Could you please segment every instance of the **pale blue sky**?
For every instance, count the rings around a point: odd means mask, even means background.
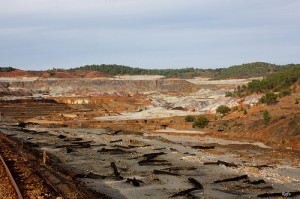
[[[258,61],[262,61],[279,64],[300,63],[300,0],[294,0],[8,0],[0,0],[0,66],[11,66],[23,69],[30,69],[35,70],[53,68],[67,68],[90,64],[121,64],[134,67],[149,68],[173,68],[192,67],[207,68],[226,67],[232,65]]]

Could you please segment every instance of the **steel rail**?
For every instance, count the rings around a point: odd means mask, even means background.
[[[33,165],[33,168],[37,171],[40,176],[48,186],[50,186],[55,192],[59,194],[62,199],[66,199],[67,198],[63,192],[55,185],[51,182],[51,180],[44,175],[43,174],[41,170],[37,165]],[[11,182],[17,194],[18,198],[19,199],[24,199],[13,177],[7,165],[1,155],[0,153],[0,159],[3,164]],[[4,135],[6,138],[6,135],[0,132],[0,134]],[[23,142],[21,142],[21,143],[23,147]],[[15,140],[13,141],[20,142],[16,140]]]
[[[10,180],[15,190],[18,197],[18,199],[23,199],[23,197],[13,177],[7,165],[1,155],[0,154],[0,159],[6,171],[6,173],[7,173]]]
[[[40,175],[43,179],[47,185],[48,185],[56,192],[60,195],[62,199],[66,199],[67,198],[63,192],[55,185],[51,182],[51,180],[44,175],[43,174],[41,170],[42,169],[40,169],[36,166],[34,167],[36,170]]]

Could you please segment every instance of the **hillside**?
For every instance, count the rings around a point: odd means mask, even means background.
[[[98,71],[108,75],[113,75],[111,76],[118,75],[161,75],[170,78],[192,78],[198,76],[206,77],[210,78],[214,76],[213,75],[212,70],[198,69],[193,68],[171,69],[151,69],[133,68],[128,66],[120,65],[107,65],[104,64],[100,65],[87,65],[76,68],[69,69],[71,70],[69,71],[79,70],[83,70]]]
[[[225,134],[215,133],[215,136],[228,137],[232,139],[240,138],[245,139],[251,139],[257,141],[264,141],[267,145],[291,148],[298,150],[300,149],[300,122],[300,108],[299,104],[300,96],[300,66],[294,66],[277,73],[266,76],[263,80],[255,80],[249,83],[248,82],[248,87],[240,87],[236,89],[234,94],[243,97],[240,99],[245,99],[245,96],[255,93],[260,93],[265,94],[257,105],[252,107],[248,106],[236,107],[232,109],[230,113],[223,118],[216,121],[209,126],[215,131],[225,131]],[[264,118],[264,112],[268,112],[269,118]]]
[[[300,98],[299,92],[284,97],[279,99],[278,98],[278,103],[272,105],[262,104],[252,107],[244,107],[243,109],[248,111],[246,115],[242,109],[234,110],[229,114],[211,123],[209,127],[216,137],[220,137],[234,139],[244,139],[263,142],[270,146],[282,148],[291,148],[295,150],[300,150],[300,105],[294,102]],[[270,115],[270,121],[266,122],[263,115],[263,111],[268,111]]]
[[[122,75],[126,74],[131,75],[162,75],[166,77],[186,78],[203,77],[214,79],[239,79],[264,76],[282,71],[292,67],[297,66],[292,64],[286,65],[278,65],[261,62],[256,62],[245,64],[232,66],[227,68],[209,69],[188,68],[178,69],[150,69],[134,68],[126,66],[120,65],[89,65],[83,66],[76,68],[70,69],[71,71],[76,70],[87,70],[98,71],[108,75]]]
[[[53,69],[55,70],[37,71],[26,71],[17,69],[10,67],[0,67],[0,77],[6,77],[10,78],[15,77],[33,77],[52,78],[92,78],[103,77],[107,77],[107,75],[102,73],[98,71],[93,71],[77,70],[71,71],[59,69],[59,70]]]
[[[277,92],[282,91],[287,89],[289,90],[292,85],[299,81],[300,77],[300,66],[296,66],[294,67],[288,68],[281,72],[275,74],[269,75],[265,78],[261,80],[255,80],[249,83],[248,85],[248,89],[252,92],[268,92],[272,91],[273,92]]]
[[[217,69],[214,71],[214,75],[213,79],[221,79],[240,78],[248,78],[255,77],[264,76],[272,74],[283,71],[296,65],[291,64],[287,65],[277,65],[268,63],[260,62],[253,62],[255,63],[250,63],[239,65],[232,66],[228,68],[221,69]]]
[[[121,65],[109,65],[105,64],[99,65],[87,65],[69,69],[57,69],[42,71],[24,71],[20,70],[10,67],[0,67],[0,77],[23,77],[66,78],[90,78],[110,76],[121,75],[159,75],[164,76],[168,78],[177,78],[190,79],[196,77],[210,78],[215,80],[224,79],[240,79],[265,76],[276,73],[281,72],[299,65],[290,64],[286,65],[277,65],[268,63],[260,62],[255,62],[246,64],[231,66],[227,68],[207,69],[192,68],[170,69],[151,69],[135,68],[127,66]]]

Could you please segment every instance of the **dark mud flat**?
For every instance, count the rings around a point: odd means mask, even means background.
[[[167,142],[162,139],[150,137],[146,135],[126,134],[112,134],[102,129],[43,128],[39,127],[31,128],[31,131],[1,126],[0,131],[13,138],[21,140],[40,150],[45,150],[51,157],[51,161],[67,170],[73,177],[79,179],[91,188],[114,198],[184,198],[188,197],[201,198],[256,198],[267,193],[293,193],[300,190],[300,166],[291,166],[284,162],[263,167],[254,167],[268,163],[261,159],[246,159],[229,150],[224,153],[224,149],[210,147],[208,153],[203,149],[190,146],[200,146],[212,145],[212,143],[205,143],[205,140],[195,141],[191,145],[179,144],[180,139],[185,142],[188,138],[172,136],[167,138]],[[223,150],[221,154],[210,152],[216,150]],[[217,164],[203,164],[206,162]]]

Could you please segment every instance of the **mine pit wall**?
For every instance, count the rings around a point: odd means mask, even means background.
[[[68,94],[87,95],[92,92],[107,93],[117,92],[122,93],[135,93],[156,91],[161,92],[193,92],[198,90],[199,86],[182,79],[171,79],[149,80],[123,80],[101,79],[87,79],[80,78],[76,79],[40,79],[31,81],[13,80],[5,83],[8,85],[8,89],[19,89],[28,90],[34,93],[48,93],[51,95],[64,95]]]
[[[66,104],[77,105],[82,105],[87,104],[94,105],[98,104],[107,103],[113,101],[114,101],[114,97],[53,97],[52,99],[56,101],[57,102]]]

